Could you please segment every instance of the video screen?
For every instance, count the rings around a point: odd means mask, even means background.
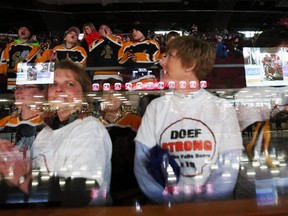
[[[243,47],[244,64],[246,84],[247,87],[256,86],[283,86],[288,84],[288,47],[275,47],[271,48],[255,47]]]
[[[22,84],[46,84],[53,83],[54,81],[54,63],[52,62],[48,62],[46,63],[20,63],[18,64],[16,82],[17,85]]]

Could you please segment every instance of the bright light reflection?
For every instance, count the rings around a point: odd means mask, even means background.
[[[255,176],[256,175],[255,171],[247,171],[247,175],[251,176]]]
[[[273,174],[279,174],[280,172],[280,170],[276,169],[278,170],[271,170],[270,172]]]

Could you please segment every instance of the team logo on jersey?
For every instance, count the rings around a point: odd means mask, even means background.
[[[177,161],[181,168],[181,175],[188,177],[190,177],[204,173],[203,172],[203,168],[212,162],[214,162],[215,157],[216,145],[216,140],[213,132],[206,124],[201,121],[197,119],[189,118],[183,118],[168,126],[161,134],[159,142],[162,148],[167,150],[172,157]]]

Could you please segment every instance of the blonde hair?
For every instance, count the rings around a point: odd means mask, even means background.
[[[87,34],[85,28],[87,26],[89,26],[91,28],[92,32],[93,34],[93,32],[97,32],[97,31],[93,23],[89,22],[87,23],[85,23],[82,28],[84,35],[85,37]]]

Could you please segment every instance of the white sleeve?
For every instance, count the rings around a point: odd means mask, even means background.
[[[164,189],[152,176],[148,171],[147,166],[146,166],[148,162],[149,158],[149,153],[150,149],[157,145],[157,141],[155,137],[155,126],[156,120],[155,116],[156,116],[155,108],[152,102],[148,106],[144,115],[141,122],[135,141],[136,145],[135,150],[135,154],[134,169],[135,175],[141,189],[149,199],[157,203],[163,203],[163,195]]]
[[[134,168],[135,175],[141,189],[144,193],[145,195],[149,197],[149,199],[157,203],[163,203],[164,201],[164,197],[163,195],[164,189],[152,176],[148,171],[146,167],[146,165],[149,159],[149,148],[141,143],[136,141],[135,155]]]

